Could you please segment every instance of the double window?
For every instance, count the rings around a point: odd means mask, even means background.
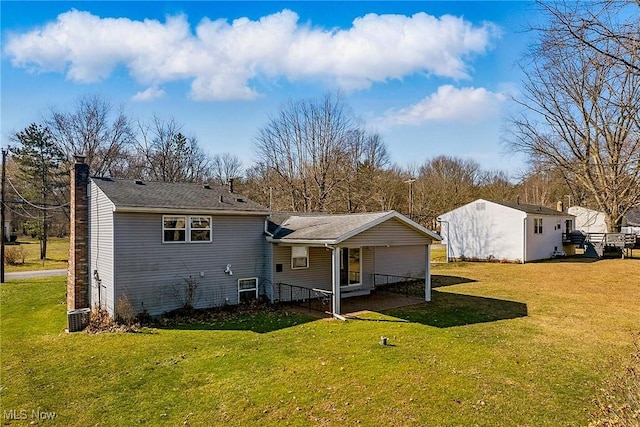
[[[212,238],[211,221],[211,217],[207,216],[166,215],[163,218],[163,243],[181,243],[211,242]]]
[[[542,218],[534,218],[534,223],[533,221],[534,227],[534,234],[541,234],[543,233],[543,229]]]

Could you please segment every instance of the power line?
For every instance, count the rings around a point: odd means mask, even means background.
[[[70,203],[68,202],[62,205],[56,205],[47,207],[47,206],[43,204],[39,205],[34,204],[29,201],[23,196],[21,194],[15,187],[11,181],[7,176],[6,179],[9,183],[11,187],[18,196],[22,202],[27,204],[36,209],[45,210],[61,209],[70,205]]]

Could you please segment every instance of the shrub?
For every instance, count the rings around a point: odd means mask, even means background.
[[[633,338],[634,350],[628,362],[621,373],[617,373],[612,380],[608,381],[604,387],[598,390],[597,395],[593,402],[596,408],[591,414],[591,421],[590,426],[597,427],[628,427],[640,425],[640,333],[636,333]]]
[[[174,293],[175,297],[179,300],[181,304],[183,309],[188,310],[192,310],[195,306],[198,301],[199,297],[198,288],[198,282],[196,278],[190,276],[187,278],[183,278],[182,282],[174,285]]]
[[[89,324],[85,330],[87,333],[94,334],[106,332],[136,332],[140,329],[139,325],[132,322],[131,324],[122,324],[115,321],[105,308],[101,308],[96,305],[91,312]]]
[[[9,265],[13,265],[24,264],[26,256],[25,251],[23,247],[18,245],[13,246],[5,246],[5,263]]]
[[[115,306],[116,321],[125,325],[129,326],[135,323],[136,317],[132,304],[127,296],[122,296],[117,299]]]
[[[89,333],[97,333],[111,330],[115,325],[114,321],[108,312],[105,308],[101,308],[96,305],[91,312],[89,324],[85,330]]]

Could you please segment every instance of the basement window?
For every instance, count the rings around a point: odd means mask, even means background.
[[[211,217],[205,216],[183,216],[165,215],[163,218],[163,243],[186,243],[211,242]]]
[[[301,269],[308,268],[309,264],[308,247],[306,246],[293,246],[291,249],[291,254],[292,258],[291,267],[293,269]]]
[[[258,278],[245,278],[238,280],[238,299],[239,303],[247,303],[256,300],[258,297]]]

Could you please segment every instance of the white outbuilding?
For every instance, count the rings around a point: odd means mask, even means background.
[[[501,202],[479,199],[441,215],[439,218],[443,243],[447,244],[448,257],[455,259],[501,260],[515,262],[526,262],[550,258],[564,253],[563,244],[566,240],[566,233],[573,231],[574,216],[561,211],[535,205],[524,204],[517,202]]]

